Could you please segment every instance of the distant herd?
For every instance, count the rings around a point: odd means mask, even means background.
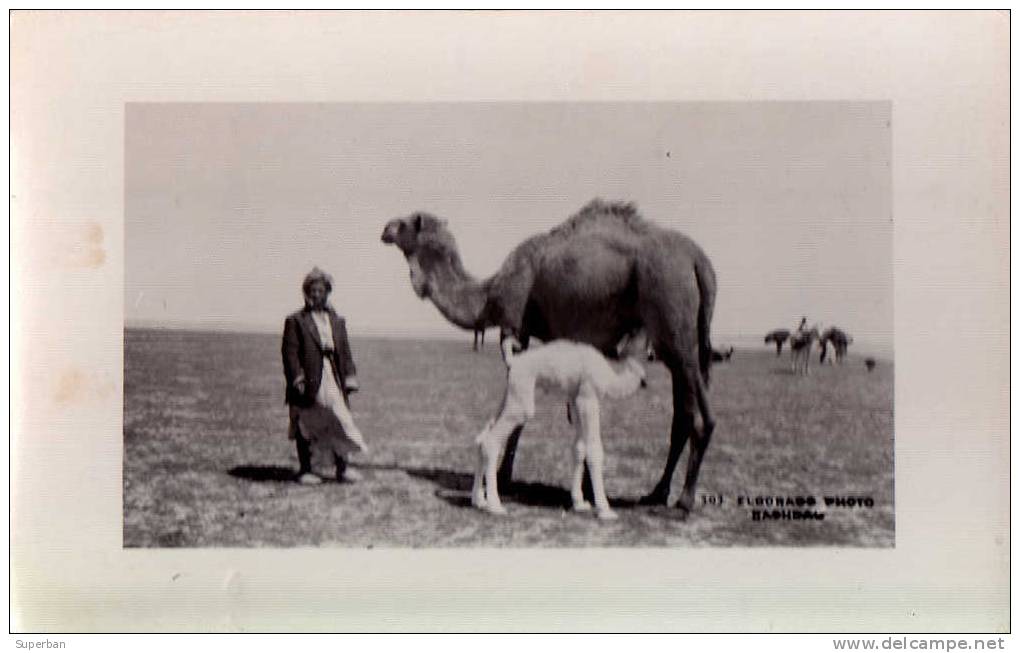
[[[803,374],[809,373],[809,363],[813,346],[817,345],[819,352],[819,364],[844,364],[848,347],[853,343],[853,337],[839,327],[833,326],[822,331],[818,325],[807,328],[807,319],[803,317],[797,330],[775,329],[764,336],[764,344],[775,344],[777,358],[781,355],[783,346],[788,341],[790,345],[792,365],[795,372]],[[864,362],[869,373],[876,367],[876,360],[869,356]],[[832,356],[828,355],[831,346]]]

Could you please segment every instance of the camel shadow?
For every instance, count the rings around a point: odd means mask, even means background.
[[[434,468],[404,468],[403,471],[411,476],[433,482],[442,489],[459,492],[470,492],[473,482],[473,474],[453,471],[453,470]]]
[[[297,472],[292,468],[270,465],[244,465],[237,466],[229,470],[228,474],[236,478],[257,482],[293,482],[297,476]]]
[[[405,468],[404,471],[411,476],[432,482],[439,486],[435,495],[455,507],[472,507],[470,494],[473,486],[473,474],[438,468]],[[508,489],[501,491],[501,498],[505,501],[528,507],[569,509],[572,505],[572,500],[568,489],[539,482],[513,481]],[[658,508],[642,505],[638,498],[622,497],[609,497],[610,504],[615,508],[630,509],[660,510],[665,511],[665,507]]]
[[[407,468],[403,470],[411,476],[433,482],[441,488],[436,495],[456,507],[467,507],[471,505],[470,493],[473,486],[474,474],[458,472],[452,470],[435,468]],[[509,488],[501,492],[501,498],[514,503],[535,507],[568,507],[571,502],[569,492],[563,488],[549,485],[544,483],[513,481]]]
[[[474,474],[433,467],[402,467],[395,463],[386,464],[370,463],[352,463],[351,467],[365,470],[388,471],[401,471],[413,477],[429,481],[438,486],[435,495],[452,506],[462,508],[471,508],[471,494]],[[520,505],[532,507],[569,509],[572,503],[569,491],[565,488],[540,482],[514,481],[509,488],[501,492],[501,499]],[[254,482],[280,482],[291,483],[296,480],[297,472],[291,468],[273,465],[241,465],[228,470],[228,474],[236,478]],[[609,497],[610,503],[614,508],[631,509],[643,509],[670,515],[674,512],[664,507],[651,507],[642,505],[637,498],[621,497]]]

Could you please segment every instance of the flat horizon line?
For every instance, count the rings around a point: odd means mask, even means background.
[[[204,334],[280,336],[279,331],[261,327],[218,327],[198,325],[154,324],[125,323],[123,331],[149,331],[182,332]],[[458,341],[464,336],[469,335],[472,331],[464,330],[459,333],[435,332],[399,332],[351,333],[350,338],[355,339],[412,340],[439,341]],[[869,356],[890,362],[895,361],[895,353],[892,347],[883,347],[867,340],[858,343],[865,346],[866,351],[857,353],[858,356]],[[775,346],[758,343],[759,335],[741,334],[720,336],[712,340],[717,340],[715,348],[728,345],[730,340],[743,340],[746,348],[753,339],[757,345],[754,350],[772,350]],[[497,328],[493,327],[486,331]]]

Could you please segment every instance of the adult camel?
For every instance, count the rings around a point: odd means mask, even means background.
[[[693,506],[699,469],[715,426],[707,396],[712,350],[709,333],[717,286],[712,264],[697,244],[681,233],[658,226],[642,218],[633,204],[594,200],[557,227],[526,239],[510,253],[498,271],[486,280],[477,280],[464,269],[455,240],[444,221],[421,211],[386,223],[381,241],[398,246],[408,262],[413,290],[420,298],[430,300],[449,321],[465,330],[494,325],[526,346],[530,337],[546,341],[562,338],[587,343],[612,358],[617,342],[637,327],[644,326],[658,358],[671,372],[674,405],[669,451],[662,476],[651,492],[640,500],[645,504],[666,505],[677,460],[690,437],[692,443],[683,490],[677,506],[689,512]],[[510,437],[499,475],[499,485],[509,485],[520,429]],[[695,427],[695,413],[701,414],[702,429]]]
[[[837,327],[831,327],[822,333],[819,340],[821,344],[821,349],[820,363],[824,363],[826,358],[828,344],[832,345],[835,354],[834,358],[837,363],[842,364],[845,358],[849,344],[853,343],[853,338],[843,330]]]
[[[764,338],[765,345],[771,342],[775,343],[777,356],[780,356],[783,345],[790,337],[790,331],[787,329],[777,329],[770,332]]]

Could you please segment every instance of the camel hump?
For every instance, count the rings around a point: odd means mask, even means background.
[[[603,227],[618,229],[623,228],[635,231],[643,232],[647,230],[648,224],[641,216],[635,204],[631,202],[606,201],[599,198],[595,198],[562,223],[551,230],[551,234],[558,235],[567,235],[578,230],[585,229]]]

